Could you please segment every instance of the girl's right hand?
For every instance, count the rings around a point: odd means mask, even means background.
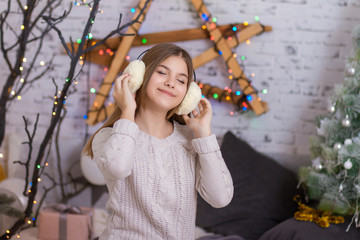
[[[135,94],[132,94],[128,86],[128,83],[131,77],[128,73],[124,73],[126,74],[123,74],[115,80],[114,89],[112,94],[115,102],[117,105],[121,110],[122,111],[121,118],[125,118],[130,120],[134,120],[136,107]]]

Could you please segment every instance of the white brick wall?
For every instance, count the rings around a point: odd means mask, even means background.
[[[250,45],[243,44],[234,50],[239,55],[246,55],[245,65],[245,74],[255,73],[252,84],[259,90],[268,88],[268,93],[259,95],[269,104],[270,112],[255,118],[252,113],[230,116],[229,112],[235,109],[232,105],[212,101],[214,110],[213,129],[220,139],[226,131],[231,130],[247,141],[258,150],[273,155],[291,156],[291,158],[280,158],[276,159],[285,165],[295,167],[303,163],[293,159],[301,158],[305,163],[310,159],[301,157],[309,154],[309,136],[315,133],[314,117],[326,111],[327,99],[335,84],[343,82],[345,61],[351,50],[351,32],[354,26],[360,22],[360,0],[254,0],[250,1],[240,0],[206,0],[205,2],[212,15],[218,19],[218,25],[247,21],[252,24],[255,16],[259,16],[261,24],[272,26],[273,30],[252,38]],[[51,78],[55,78],[61,88],[69,68],[69,58],[65,55],[60,55],[62,48],[57,37],[54,33],[49,37],[40,59],[49,60],[53,53],[57,55],[55,59],[56,69],[37,83],[23,95],[22,100],[12,103],[8,113],[7,124],[7,134],[12,133],[24,134],[23,114],[34,122],[37,111],[41,114],[39,133],[43,133],[48,127],[54,89]],[[156,0],[152,4],[140,33],[149,33],[199,27],[203,23],[198,17],[189,0]],[[68,99],[67,104],[68,116],[62,127],[62,135],[67,137],[84,138],[87,127],[82,117],[85,113],[88,93],[85,73],[78,78],[77,92]],[[132,15],[129,10],[136,5],[138,1],[130,0],[125,1],[105,0],[100,3],[104,13],[97,16],[92,32],[95,38],[103,37],[116,26],[119,13],[123,13],[123,23],[129,21]],[[217,59],[196,70],[198,79],[223,88],[230,83],[226,78],[226,68],[222,59]],[[71,35],[74,42],[79,37],[89,12],[87,8],[74,7],[70,16],[60,26],[67,41]],[[212,46],[208,39],[176,43],[189,50],[193,57]],[[98,89],[100,81],[106,74],[98,66],[91,65],[90,87]],[[1,57],[0,77],[4,80],[8,73]],[[147,47],[140,47],[129,51],[133,59]],[[6,0],[0,0],[0,10],[6,8]],[[64,151],[79,153],[81,149],[64,149]],[[91,134],[98,126],[88,128]],[[70,1],[68,0],[63,5],[67,8]],[[19,23],[15,17],[13,23]],[[90,71],[87,65],[85,72]],[[0,86],[5,82],[1,79]]]

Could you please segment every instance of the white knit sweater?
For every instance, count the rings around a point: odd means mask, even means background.
[[[214,134],[208,137],[194,139],[192,131],[186,126],[174,122],[174,130],[171,135],[163,139],[156,138],[141,131],[135,123],[124,119],[119,119],[112,128],[103,128],[95,137],[92,144],[94,159],[105,177],[110,196],[106,207],[112,212],[107,221],[107,227],[100,236],[100,240],[155,240],[159,239],[190,240],[195,238],[196,196],[196,190],[210,204],[214,207],[224,207],[231,201],[233,194],[233,185],[231,177],[222,157],[217,140]]]

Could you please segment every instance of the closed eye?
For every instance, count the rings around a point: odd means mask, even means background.
[[[186,82],[180,79],[177,80],[182,84],[186,84],[184,83]]]
[[[165,73],[161,71],[156,71],[160,74],[165,75]]]

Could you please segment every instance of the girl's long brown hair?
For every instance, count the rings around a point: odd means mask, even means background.
[[[162,43],[154,46],[146,52],[142,59],[146,66],[144,78],[144,82],[140,88],[136,93],[135,99],[137,106],[136,115],[138,111],[140,106],[146,107],[144,99],[149,80],[151,76],[155,70],[157,66],[167,58],[171,56],[181,56],[187,65],[189,81],[186,83],[188,88],[192,80],[193,73],[193,69],[192,60],[188,53],[183,49],[173,44],[166,43]],[[120,108],[116,107],[115,110],[98,130],[91,136],[83,149],[83,154],[87,155],[93,158],[92,143],[94,136],[102,129],[106,127],[112,127],[115,122],[121,117],[121,112]],[[168,112],[168,118],[178,122],[184,124],[183,117],[175,114],[174,113],[177,107]]]

